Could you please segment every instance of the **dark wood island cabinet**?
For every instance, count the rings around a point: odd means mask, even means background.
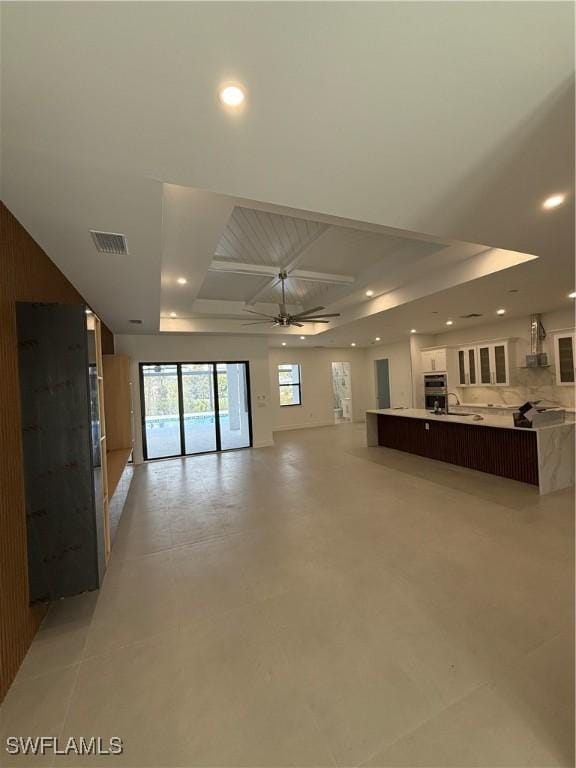
[[[366,412],[368,446],[379,446],[402,451],[538,486],[541,493],[547,493],[574,485],[574,421],[534,429],[521,429],[514,426],[511,413],[508,417],[488,415],[479,420],[463,414],[435,415],[423,409],[383,409]]]

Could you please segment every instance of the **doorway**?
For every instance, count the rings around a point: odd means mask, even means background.
[[[221,362],[183,363],[140,363],[143,459],[148,460],[252,447],[252,434],[249,377],[249,367],[247,362]]]
[[[390,408],[390,392],[389,369],[389,359],[380,359],[375,361],[376,387],[377,409],[385,409]]]
[[[352,421],[352,400],[351,377],[351,366],[350,362],[332,362],[332,384],[333,398],[334,420],[336,424],[350,422]]]

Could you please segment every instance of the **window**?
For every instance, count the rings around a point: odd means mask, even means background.
[[[283,363],[278,365],[278,374],[280,401],[280,406],[288,406],[301,405],[301,388],[300,365],[291,363]]]

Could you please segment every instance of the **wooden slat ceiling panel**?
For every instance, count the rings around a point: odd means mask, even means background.
[[[327,225],[315,222],[237,206],[234,210],[217,246],[215,255],[219,258],[239,262],[272,266],[286,266],[290,260],[326,229]]]

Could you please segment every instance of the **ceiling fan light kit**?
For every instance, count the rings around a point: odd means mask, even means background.
[[[310,322],[327,324],[331,321],[326,318],[340,317],[340,313],[322,314],[314,314],[321,311],[326,308],[322,306],[317,306],[299,313],[292,315],[287,311],[285,293],[285,281],[288,276],[286,272],[280,272],[278,276],[281,283],[282,293],[282,301],[279,305],[279,313],[276,315],[270,315],[245,308],[244,311],[262,318],[242,325],[271,324],[275,327],[303,327],[304,323]]]

